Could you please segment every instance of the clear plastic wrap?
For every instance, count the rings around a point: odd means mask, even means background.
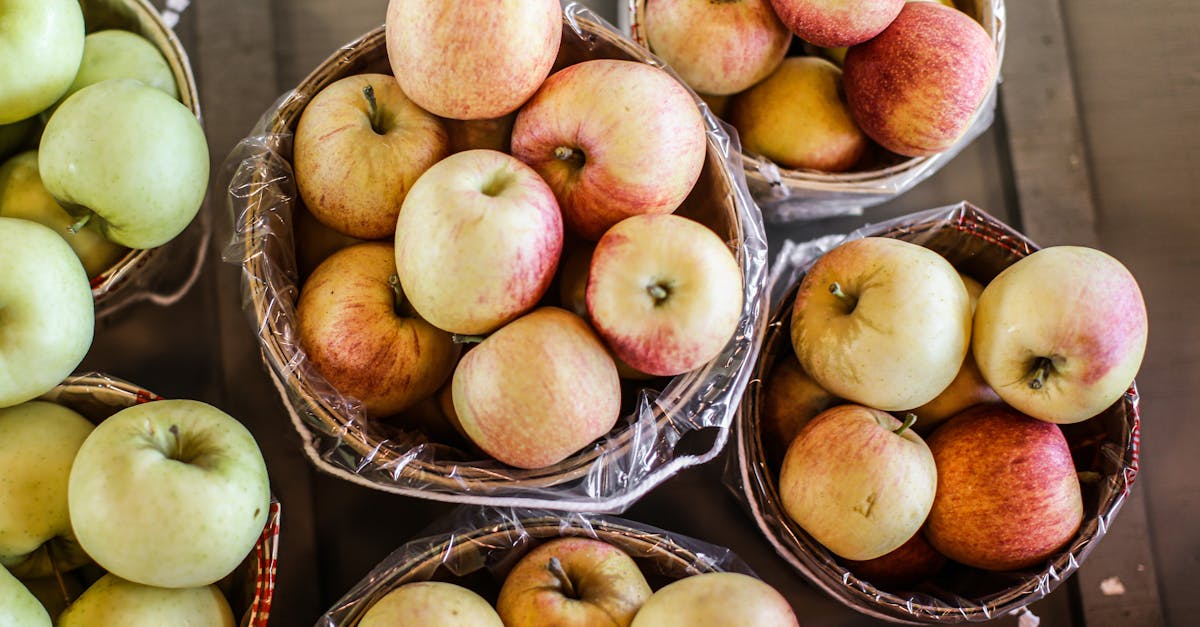
[[[711,572],[733,572],[757,576],[740,558],[728,549],[639,523],[609,516],[521,509],[459,508],[427,529],[421,536],[401,546],[381,562],[317,621],[317,627],[349,627],[356,625],[370,606],[392,590],[406,583],[431,580],[451,582],[472,589],[494,605],[500,587],[505,576],[524,555],[544,541],[561,537],[582,537],[600,540],[618,547],[633,558],[654,590],[684,577]]]
[[[299,286],[292,215],[298,203],[290,162],[292,131],[307,101],[327,84],[343,76],[372,71],[389,72],[382,27],[340,49],[267,112],[253,132],[232,151],[225,168],[232,228],[225,260],[243,267],[244,306],[259,340],[268,371],[302,439],[307,456],[319,469],[359,484],[393,493],[454,502],[583,511],[619,512],[680,469],[711,460],[725,444],[734,412],[758,350],[766,310],[762,296],[766,267],[766,245],[760,213],[749,196],[741,170],[738,143],[727,127],[705,111],[709,155],[698,183],[677,213],[709,226],[729,243],[743,275],[743,311],[734,337],[712,362],[675,378],[623,385],[623,416],[610,433],[558,464],[538,470],[518,470],[431,438],[414,428],[366,418],[358,401],[338,393],[312,367],[299,346],[294,322]],[[587,9],[573,2],[564,9],[563,37],[557,67],[590,58],[621,58],[659,65],[658,61]],[[684,451],[675,449],[686,435],[711,430],[714,437]]]
[[[871,169],[841,173],[829,173],[812,170],[793,170],[781,167],[760,155],[743,152],[745,172],[750,191],[762,210],[765,221],[769,223],[785,223],[842,215],[860,215],[864,209],[887,201],[909,190],[936,172],[990,127],[994,119],[1000,70],[1004,56],[1006,18],[1004,0],[957,0],[956,5],[982,25],[994,42],[997,55],[997,81],[977,110],[966,132],[952,147],[940,153],[924,157],[906,158],[883,151]],[[646,45],[647,41],[643,26],[646,0],[627,0],[627,14],[631,35],[639,44]]]
[[[281,507],[277,499],[272,498],[266,524],[254,548],[235,571],[217,583],[225,595],[242,627],[266,627],[274,591],[279,542]],[[160,400],[159,396],[126,381],[100,373],[84,373],[71,376],[38,399],[66,406],[94,422],[99,423],[121,410],[137,404]]]
[[[1009,572],[987,572],[951,562],[938,576],[909,590],[886,590],[860,578],[792,521],[782,509],[776,485],[779,469],[767,459],[758,423],[763,382],[778,358],[792,356],[789,319],[796,289],[805,272],[819,256],[846,240],[870,236],[894,237],[929,247],[949,259],[960,271],[986,284],[1004,268],[1039,248],[1024,236],[967,202],[920,212],[865,227],[844,236],[829,236],[801,244],[786,241],[772,268],[768,286],[771,314],[759,362],[742,402],[734,430],[734,454],[730,456],[725,478],[777,553],[815,585],[844,604],[869,616],[902,623],[951,623],[983,621],[1017,611],[1050,593],[1076,570],[1106,532],[1132,486],[1138,471],[1139,397],[1134,384],[1118,402],[1097,417],[1076,424],[1060,425],[1069,445],[1078,471],[1096,473],[1097,479],[1082,481],[1084,510],[1082,526],[1067,547],[1038,568]]]

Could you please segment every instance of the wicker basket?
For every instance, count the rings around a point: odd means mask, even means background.
[[[291,216],[298,199],[290,167],[291,136],[303,109],[314,94],[341,77],[366,72],[390,72],[382,26],[336,52],[269,111],[254,134],[234,149],[227,163],[235,232],[227,258],[243,266],[245,305],[259,338],[267,369],[303,439],[310,459],[322,470],[369,487],[410,496],[468,503],[594,511],[620,511],[681,468],[711,460],[723,445],[758,345],[764,313],[762,297],[766,247],[761,220],[736,163],[738,146],[718,120],[708,115],[708,157],[697,185],[678,212],[705,224],[729,242],[742,271],[744,308],[736,334],[720,355],[704,367],[670,380],[649,391],[627,390],[625,407],[633,409],[609,435],[556,465],[536,470],[517,470],[364,417],[358,402],[341,395],[310,367],[299,347],[294,321],[298,285]],[[589,11],[577,5],[566,6],[558,67],[588,58],[620,58],[657,64],[656,60]],[[715,441],[700,453],[674,455],[674,447],[685,434],[715,427]]]
[[[874,167],[860,171],[829,173],[812,170],[795,170],[783,168],[758,155],[743,152],[745,171],[751,192],[762,207],[764,218],[769,222],[786,222],[861,212],[865,208],[884,202],[910,189],[934,173],[988,128],[991,124],[996,103],[996,88],[995,84],[976,112],[965,134],[949,150],[930,156],[907,158],[879,149]],[[956,5],[982,25],[995,44],[997,57],[998,76],[1004,56],[1005,32],[1005,6],[1003,0],[955,0]],[[635,41],[652,49],[652,42],[648,42],[644,28],[646,0],[628,0],[627,11],[631,33]]]
[[[1077,569],[1107,530],[1133,484],[1138,470],[1139,415],[1136,385],[1102,415],[1077,424],[1061,425],[1079,470],[1099,473],[1099,481],[1083,483],[1084,518],[1080,530],[1064,550],[1054,555],[1040,568],[1018,572],[992,573],[952,563],[940,575],[910,591],[884,590],[857,576],[788,517],[782,507],[777,488],[778,460],[771,461],[766,453],[758,420],[764,382],[777,359],[793,358],[790,337],[790,316],[796,290],[806,268],[822,253],[844,240],[832,238],[805,246],[786,246],[772,272],[771,292],[772,312],[762,352],[735,424],[736,457],[729,478],[763,534],[783,558],[818,587],[846,605],[872,617],[903,623],[950,623],[983,621],[1018,610],[1050,593]],[[920,244],[943,254],[959,270],[985,284],[1010,264],[1038,249],[1035,243],[973,206],[964,204],[917,213],[856,231],[847,238],[871,236],[893,237]]]
[[[253,550],[236,570],[218,583],[243,627],[263,627],[267,625],[274,590],[278,555],[281,510],[280,503],[272,498],[266,525]],[[102,374],[92,373],[70,377],[38,399],[59,404],[74,410],[95,423],[99,423],[121,410],[137,404],[160,400],[158,396],[133,384]]]

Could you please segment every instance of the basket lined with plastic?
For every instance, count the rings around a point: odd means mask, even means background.
[[[355,483],[398,494],[458,502],[595,511],[621,511],[679,469],[712,459],[727,440],[728,428],[757,350],[763,315],[761,291],[765,275],[765,241],[760,216],[749,195],[738,162],[737,141],[716,118],[705,116],[707,155],[699,180],[676,214],[693,219],[717,233],[733,252],[742,279],[742,310],[735,334],[715,359],[692,371],[672,378],[622,384],[622,416],[612,431],[563,461],[537,470],[520,470],[480,456],[464,446],[417,427],[412,411],[393,419],[367,419],[360,402],[335,390],[314,368],[297,341],[296,306],[299,283],[294,217],[301,205],[291,167],[291,140],[301,113],[314,94],[341,77],[369,72],[390,73],[382,27],[339,49],[294,90],[284,95],[226,161],[234,231],[226,259],[243,267],[244,305],[260,342],[266,367],[303,441],[306,454],[318,468]],[[658,65],[656,60],[587,9],[573,3],[564,9],[562,42],[556,68],[592,58],[618,58]],[[674,450],[687,434],[703,431],[716,432],[689,453]]]
[[[1029,239],[979,209],[963,204],[920,212],[866,227],[844,236],[831,236],[802,244],[786,243],[772,269],[768,292],[772,312],[762,352],[735,423],[734,448],[727,470],[727,480],[776,552],[820,589],[849,607],[876,618],[905,623],[951,623],[984,621],[1016,611],[1048,594],[1075,572],[1108,530],[1134,482],[1138,469],[1140,414],[1136,384],[1132,385],[1116,403],[1095,417],[1074,424],[1059,424],[1080,479],[1083,513],[1081,526],[1067,542],[1047,559],[1031,567],[1004,571],[984,570],[949,561],[937,573],[918,582],[901,584],[872,578],[858,565],[835,555],[816,540],[789,516],[780,497],[781,454],[763,422],[766,384],[780,360],[795,359],[790,334],[792,307],[800,281],[817,258],[845,241],[870,236],[898,238],[930,248],[946,257],[959,271],[985,284],[1011,264],[1039,249]]]

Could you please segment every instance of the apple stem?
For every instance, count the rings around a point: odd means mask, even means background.
[[[1028,384],[1031,389],[1036,390],[1042,389],[1049,374],[1052,366],[1052,361],[1048,358],[1044,357],[1040,357],[1036,360],[1033,375]]]
[[[94,213],[89,211],[76,221],[76,222],[69,226],[67,230],[72,234],[76,234],[85,227]]]
[[[383,134],[379,118],[379,113],[373,87],[369,84],[363,88],[362,92],[368,104],[368,114],[371,124],[372,129],[378,134]]]
[[[562,586],[564,595],[572,599],[577,598],[576,592],[572,583],[560,561],[557,557],[551,557],[548,562],[547,568],[559,581]]]
[[[655,307],[659,305],[669,297],[670,293],[666,286],[661,283],[655,283],[647,286],[647,291],[654,300]]]
[[[73,601],[73,600],[64,580],[62,573],[56,560],[51,556],[50,562],[55,579],[64,601],[68,607]]]
[[[914,425],[918,418],[918,416],[914,413],[910,412],[906,414],[904,421],[901,426],[893,431],[893,434],[900,435]]]
[[[473,344],[480,343],[485,339],[485,335],[452,334],[451,338],[453,343],[462,344]]]
[[[573,148],[565,146],[559,146],[554,149],[554,157],[559,160],[570,163],[576,167],[582,167],[586,160],[583,152]]]
[[[848,305],[852,311],[857,302],[849,295],[846,294],[841,285],[837,282],[834,282],[829,285],[829,292],[834,296]]]
[[[389,276],[387,281],[389,286],[393,290],[394,296],[394,310],[397,314],[401,314],[406,301],[402,286],[401,285],[399,275],[394,273]]]

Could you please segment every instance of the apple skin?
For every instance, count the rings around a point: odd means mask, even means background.
[[[1144,300],[1136,279],[1118,260],[1099,250],[1075,246],[1057,246],[1040,250],[1007,267],[983,291],[976,311],[972,350],[983,377],[1006,403],[1031,416],[1054,423],[1073,423],[1089,419],[1117,401],[1131,385],[1142,361],[1147,341],[1148,321]],[[1039,387],[1034,387],[1039,365],[1045,363],[1047,372]]]
[[[982,569],[1003,571],[1035,566],[1062,549],[1079,530],[1083,513],[1080,486],[1067,442],[1057,425],[1031,418],[1003,405],[979,405],[959,414],[934,432],[928,441],[937,466],[938,490],[926,527],[926,535],[933,547],[953,560]]]
[[[322,89],[304,109],[295,132],[293,163],[297,187],[307,209],[318,221],[346,235],[367,240],[391,237],[405,197],[417,179],[430,167],[449,153],[446,130],[439,119],[414,104],[404,93],[393,77],[383,74],[360,74],[343,78]],[[369,87],[373,94],[374,108],[365,92]]]
[[[67,494],[69,473],[77,451],[93,430],[93,424],[75,411],[59,405],[42,401],[30,401],[13,407],[0,409],[0,563],[14,575],[23,579],[50,576],[56,572],[64,573],[91,561],[78,545],[71,528]]]
[[[938,473],[928,446],[913,430],[905,429],[899,434],[895,433],[903,424],[885,412],[865,406],[850,404],[836,406],[821,413],[805,426],[789,447],[780,471],[779,486],[780,499],[788,515],[815,539],[832,552],[847,559],[863,561],[879,557],[901,546],[919,530],[930,510],[938,484]]]
[[[396,269],[410,304],[425,319],[440,329],[461,334],[481,334],[490,332],[534,307],[551,285],[562,248],[563,236],[562,216],[552,191],[534,170],[507,154],[488,150],[474,150],[453,154],[429,169],[412,187],[397,221],[395,243]]]
[[[984,379],[972,354],[969,350],[960,370],[951,383],[931,401],[911,410],[919,417],[914,427],[919,433],[928,434],[953,416],[970,407],[978,404],[1002,402],[1000,397]]]
[[[402,585],[391,591],[374,603],[356,624],[359,627],[390,627],[404,625],[419,627],[504,627],[501,619],[487,601],[473,591],[452,583],[432,581],[422,581]]]
[[[722,239],[704,225],[679,215],[633,215],[609,229],[595,246],[587,286],[587,304],[592,324],[618,359],[641,372],[657,376],[671,376],[692,370],[717,357],[736,331],[742,308],[741,272],[731,251]]]
[[[0,565],[0,624],[10,627],[52,627],[52,623],[47,611],[36,597],[17,579]]]
[[[654,593],[634,618],[631,627],[798,627],[799,623],[786,598],[768,584],[751,576],[733,572],[711,572],[691,576],[668,584]]]
[[[86,273],[76,254],[58,234],[43,225],[23,219],[0,217],[0,288],[0,380],[0,407],[12,406],[32,399],[50,390],[72,372],[91,347],[94,328],[94,302]]]
[[[0,124],[9,124],[35,115],[54,104],[72,81],[80,65],[84,47],[84,19],[78,0],[6,0],[0,12],[5,27],[0,36]]]
[[[534,168],[555,192],[568,230],[587,240],[596,241],[610,227],[630,215],[671,213],[678,208],[697,182],[707,154],[706,133],[701,113],[689,90],[663,70],[640,62],[597,58],[573,65],[552,74],[518,113],[512,134],[512,154]]]
[[[837,398],[822,388],[806,374],[796,358],[791,354],[780,356],[764,383],[762,390],[762,406],[759,418],[761,437],[768,463],[774,468],[781,462],[791,442],[812,418],[839,402]]]
[[[370,417],[381,417],[397,413],[434,394],[453,372],[460,350],[450,335],[397,304],[400,298],[390,282],[395,276],[395,259],[392,245],[386,242],[366,242],[340,250],[325,260],[303,285],[296,309],[297,326],[300,344],[307,358],[320,374],[341,393],[359,400]]]
[[[912,587],[937,575],[948,563],[947,558],[932,547],[922,533],[919,531],[898,548],[880,557],[864,561],[846,560],[847,566],[857,577],[873,584],[878,588],[893,590]]]
[[[791,33],[776,15],[769,0],[729,0],[699,3],[688,0],[648,0],[645,4],[644,30],[651,49],[689,85],[698,92],[714,95],[727,95],[745,90],[766,77],[783,61],[791,40]]]
[[[608,351],[583,319],[560,308],[543,307],[512,321],[464,354],[452,378],[452,401],[459,422],[471,441],[492,457],[511,466],[528,469],[541,468],[559,462],[611,430],[619,417],[621,394],[618,374]]]
[[[192,400],[159,400],[125,408],[99,424],[81,447],[71,469],[68,488],[68,510],[78,542],[97,564],[123,579],[151,586],[177,588],[205,586],[230,574],[254,547],[266,523],[270,500],[269,481],[264,459],[253,436],[239,421],[210,405]]]
[[[998,61],[994,44],[984,29],[965,13],[934,2],[905,3],[897,18],[875,38],[850,48],[845,58],[843,79],[846,97],[854,118],[866,134],[883,147],[900,155],[914,157],[936,154],[949,148],[966,132],[976,111],[986,98],[995,81]]]
[[[881,32],[899,15],[906,0],[770,0],[780,19],[796,35],[813,45],[825,47],[845,47],[865,42]]]
[[[119,625],[123,627],[160,627],[166,625],[186,625],[200,627],[233,627],[237,625],[228,601],[215,585],[173,589],[148,586],[124,580],[112,574],[107,574],[94,583],[62,613],[55,627],[94,627],[104,625]]]
[[[209,153],[203,128],[190,109],[161,91],[132,79],[111,79],[85,87],[63,102],[47,122],[39,145],[38,164],[44,186],[70,214],[91,216],[108,239],[129,248],[144,249],[164,245],[183,231],[196,215],[208,191]]]
[[[543,543],[522,557],[505,578],[496,603],[497,611],[507,627],[532,627],[540,625],[611,625],[615,627],[628,627],[641,606],[653,593],[636,562],[622,550],[603,541],[580,537],[563,537]]]
[[[562,35],[562,10],[558,0],[510,0],[472,4],[468,10],[456,0],[390,0],[386,12],[386,47],[393,74],[408,97],[424,109],[442,117],[461,119],[496,118],[515,111],[533,94],[547,77],[557,57]]]
[[[794,350],[805,371],[822,387],[841,398],[889,412],[920,406],[936,397],[958,374],[970,344],[971,318],[967,292],[957,272],[944,258],[929,249],[897,239],[870,237],[845,242],[816,260],[801,282],[792,313],[791,336]],[[832,294],[829,287],[836,283],[847,296],[847,300]]]
[[[786,168],[839,172],[850,169],[859,161],[869,145],[869,140],[853,119],[841,89],[842,70],[822,57],[789,57],[766,79],[732,98],[727,119],[737,129],[746,150],[759,154]]]
[[[13,157],[0,166],[0,216],[30,220],[40,223],[54,230],[69,244],[81,261],[89,279],[111,269],[129,250],[106,239],[94,226],[87,225],[73,233],[69,228],[76,222],[54,199],[44,188],[38,171],[36,151],[27,151]]]
[[[180,98],[174,75],[168,63],[157,47],[147,39],[133,32],[115,29],[92,32],[85,37],[82,57],[78,71],[66,91],[58,100],[55,106],[82,88],[108,79],[119,78],[133,79],[160,90],[175,99]]]

